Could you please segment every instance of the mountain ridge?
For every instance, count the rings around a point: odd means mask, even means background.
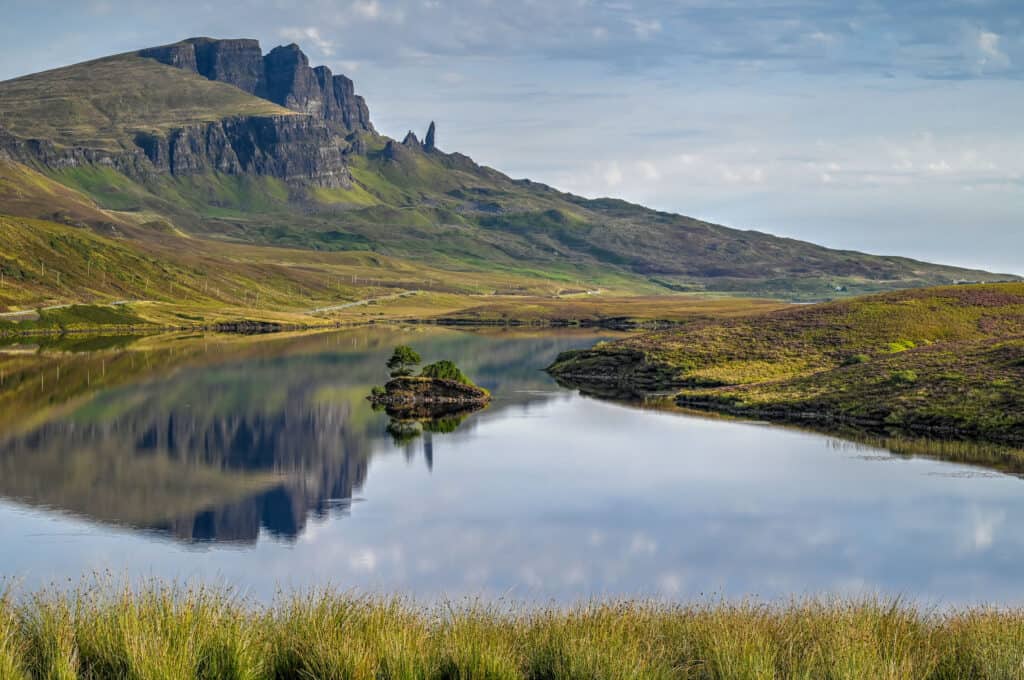
[[[401,142],[378,133],[370,120],[369,109],[348,77],[312,65],[297,44],[279,46],[264,55],[257,40],[192,38],[177,42],[0,82],[0,156],[92,200],[103,218],[88,217],[78,198],[65,209],[59,196],[32,198],[32,186],[17,187],[18,200],[0,199],[0,214],[61,221],[75,211],[74,224],[109,230],[111,222],[142,243],[155,236],[139,224],[162,224],[191,238],[322,251],[374,252],[452,271],[504,272],[585,290],[616,284],[649,292],[717,292],[808,299],[908,287],[1017,278],[1007,275],[824,247],[752,230],[742,231],[609,198],[587,200],[529,180],[515,180],[464,155],[440,150],[437,126],[432,120],[422,140],[410,131]],[[27,172],[11,171],[8,176],[28,177]]]

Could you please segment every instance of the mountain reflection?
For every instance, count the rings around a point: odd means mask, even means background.
[[[593,334],[545,334],[534,337],[498,333],[477,334],[430,329],[415,331],[360,329],[354,331],[255,338],[212,336],[94,339],[0,348],[0,495],[17,501],[142,530],[157,531],[185,541],[254,543],[265,533],[282,540],[295,540],[311,519],[346,513],[354,496],[365,483],[373,456],[403,453],[411,459],[420,452],[430,468],[447,433],[474,426],[470,413],[436,422],[397,422],[373,410],[364,395],[385,376],[384,362],[395,344],[413,343],[426,359],[453,358],[497,397],[491,412],[552,397],[552,384],[540,370],[562,350],[594,343]]]

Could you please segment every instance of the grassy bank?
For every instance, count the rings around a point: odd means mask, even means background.
[[[894,603],[867,600],[856,602],[802,602],[780,607],[753,604],[665,605],[630,601],[565,608],[526,609],[481,603],[420,608],[396,599],[369,599],[329,593],[283,597],[267,608],[247,603],[230,592],[151,585],[135,591],[87,588],[72,596],[44,593],[0,600],[0,677],[7,679],[71,679],[312,678],[393,679],[404,678],[611,678],[1019,678],[1024,657],[1024,610],[971,609],[938,614]]]
[[[921,289],[694,324],[682,328],[644,335],[562,356],[550,370],[561,380],[607,394],[672,392],[680,405],[749,417],[812,423],[819,426],[850,426],[876,432],[890,428],[915,435],[984,440],[1019,446],[1024,440],[1024,284],[998,284]]]

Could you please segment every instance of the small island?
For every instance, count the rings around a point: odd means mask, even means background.
[[[375,406],[385,408],[390,415],[405,418],[435,418],[454,412],[474,411],[489,404],[491,397],[489,391],[474,384],[452,361],[442,360],[423,367],[418,374],[414,374],[416,368],[423,360],[412,347],[403,345],[396,348],[387,363],[392,378],[383,387],[375,386],[368,398]]]

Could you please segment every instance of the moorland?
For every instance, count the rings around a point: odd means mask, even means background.
[[[915,436],[977,440],[1018,446],[1024,439],[1024,289],[1020,283],[983,286],[961,286],[903,291],[708,322],[638,336],[562,355],[548,370],[565,382],[610,395],[631,396],[662,394],[681,406],[742,416],[835,427],[849,426],[869,432],[899,431]]]

